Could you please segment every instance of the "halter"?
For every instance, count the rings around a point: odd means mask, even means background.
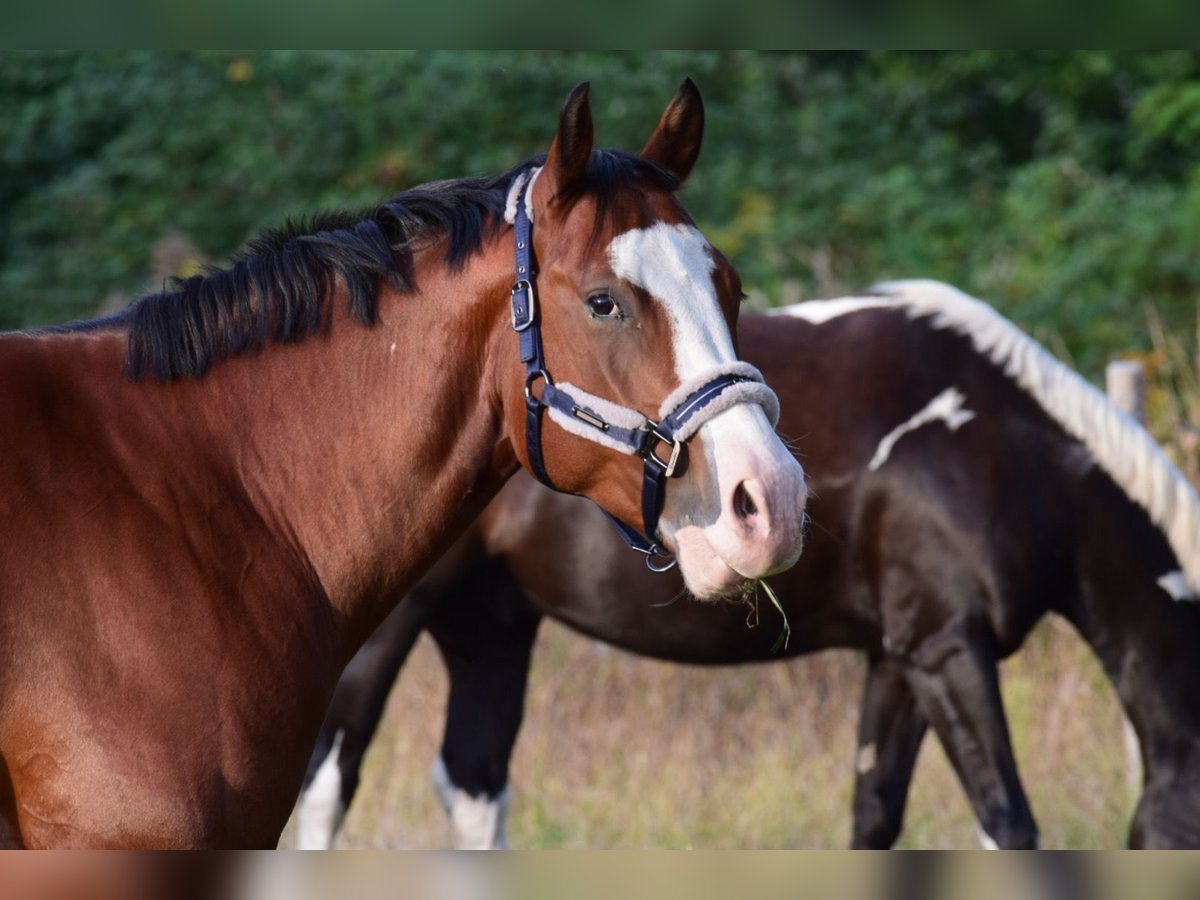
[[[526,197],[519,196],[520,185],[513,187],[518,198],[514,215],[516,279],[511,291],[512,325],[519,338],[520,359],[526,366],[525,391],[527,448],[533,474],[547,487],[558,491],[545,470],[541,440],[543,411],[571,433],[643,460],[642,506],[643,532],[604,511],[632,550],[645,554],[647,567],[656,572],[666,572],[677,563],[657,540],[658,523],[664,503],[667,480],[674,476],[686,441],[706,422],[732,405],[751,401],[763,406],[773,424],[778,421],[779,401],[758,370],[743,361],[720,365],[677,388],[664,402],[657,422],[635,410],[592,395],[578,387],[553,381],[545,365],[534,279],[530,220]],[[535,395],[532,388],[538,380],[544,382],[540,397]]]

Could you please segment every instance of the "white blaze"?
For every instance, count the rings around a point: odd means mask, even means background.
[[[649,293],[665,310],[669,322],[676,372],[680,384],[695,380],[717,366],[734,362],[737,358],[712,276],[716,265],[711,245],[699,230],[689,225],[660,222],[648,228],[634,229],[613,238],[609,248],[609,259],[615,274]],[[700,433],[703,441],[719,448],[737,434],[745,441],[784,452],[774,437],[773,428],[760,405],[743,403],[720,413],[702,427]]]
[[[663,305],[670,322],[677,375],[682,383],[720,364],[736,361],[732,340],[719,304],[712,276],[715,266],[711,246],[700,231],[690,225],[659,222],[650,228],[630,230],[614,238],[608,251],[615,275],[644,289]]]
[[[731,586],[733,579],[760,574],[775,566],[786,568],[795,558],[785,558],[783,551],[800,553],[798,526],[804,498],[803,470],[775,434],[773,424],[758,402],[738,402],[716,413],[696,432],[704,451],[695,458],[712,460],[711,493],[689,506],[673,503],[669,493],[662,517],[665,536],[673,538],[688,588],[701,597]],[[690,225],[660,222],[650,227],[630,230],[614,238],[609,247],[610,264],[617,277],[646,291],[667,317],[677,380],[676,391],[698,387],[717,370],[736,364],[733,342],[714,284],[715,252],[700,232]],[[743,523],[731,506],[739,486],[749,484],[768,505],[765,514]]]

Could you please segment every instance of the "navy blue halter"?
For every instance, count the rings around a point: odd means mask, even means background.
[[[643,460],[642,512],[643,532],[605,512],[631,548],[645,555],[650,570],[663,573],[674,566],[676,562],[657,540],[658,523],[664,503],[667,480],[674,476],[686,441],[677,436],[728,388],[743,382],[762,381],[745,374],[720,373],[681,400],[671,411],[656,422],[635,411],[627,410],[643,420],[638,428],[626,428],[609,421],[583,399],[575,397],[552,381],[545,364],[534,280],[531,234],[532,226],[524,198],[518,196],[514,221],[515,233],[516,280],[511,291],[513,328],[518,334],[521,361],[526,365],[525,393],[527,450],[533,474],[546,486],[558,491],[547,473],[542,452],[541,433],[544,412],[550,408],[597,430],[609,441],[622,445]],[[539,398],[532,389],[539,380],[544,383]]]

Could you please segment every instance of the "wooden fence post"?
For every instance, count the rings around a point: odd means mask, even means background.
[[[1146,393],[1144,369],[1141,363],[1133,360],[1117,360],[1109,363],[1106,370],[1106,379],[1107,395],[1116,405],[1143,425],[1146,421],[1145,394]]]

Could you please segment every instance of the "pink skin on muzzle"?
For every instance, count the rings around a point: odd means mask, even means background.
[[[676,553],[688,590],[701,600],[741,592],[748,581],[789,569],[799,558],[803,543],[802,522],[808,495],[802,468],[775,435],[761,407],[745,403],[725,411],[704,425],[694,441],[715,465],[715,485],[669,494],[661,527],[666,542]]]

